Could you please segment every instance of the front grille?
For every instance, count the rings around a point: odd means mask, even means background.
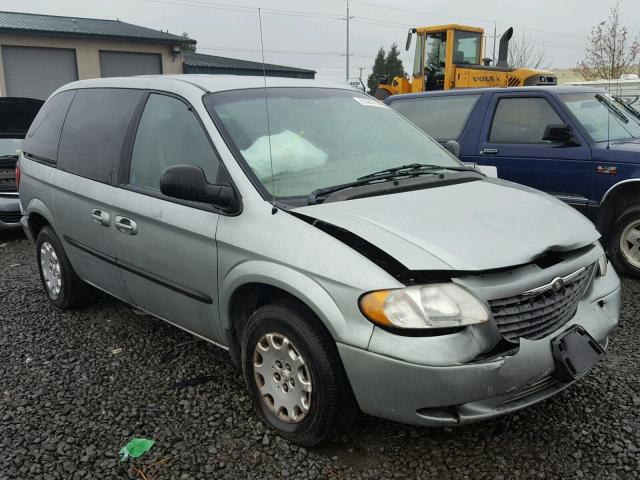
[[[592,265],[569,280],[558,290],[549,290],[533,295],[522,294],[501,299],[493,300],[489,302],[497,328],[505,339],[516,342],[520,337],[533,340],[541,338],[556,330],[570,320],[575,314],[579,301],[583,296],[593,277],[595,265]]]
[[[16,192],[15,169],[13,168],[0,168],[0,191],[7,192],[7,191],[12,192]]]
[[[21,217],[21,213],[19,212],[0,212],[0,221],[4,223],[17,223],[19,222]]]

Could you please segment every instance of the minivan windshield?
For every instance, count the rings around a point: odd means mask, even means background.
[[[205,99],[207,109],[241,158],[249,167],[267,195],[275,194],[278,198],[307,196],[316,190],[352,182],[366,175],[403,165],[426,164],[444,168],[461,168],[462,164],[419,129],[382,103],[359,92],[341,89],[296,87],[292,88],[267,88],[270,134],[270,143],[267,127],[265,89],[235,90],[209,94]]]
[[[640,138],[640,119],[633,115],[621,100],[615,98],[603,92],[581,92],[558,94],[561,100],[576,118],[595,142],[626,140]]]

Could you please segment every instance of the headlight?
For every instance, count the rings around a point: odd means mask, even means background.
[[[599,258],[598,263],[598,272],[599,276],[606,276],[608,267],[608,260],[605,253]]]
[[[489,319],[490,313],[485,305],[468,291],[452,283],[444,283],[419,286],[413,286],[400,289],[375,291],[364,295],[360,300],[360,308],[363,314],[374,323],[382,326],[406,329],[422,329],[456,327],[470,325],[484,322]]]

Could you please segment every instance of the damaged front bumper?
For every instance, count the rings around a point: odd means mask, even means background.
[[[580,302],[573,318],[557,330],[538,340],[520,339],[519,346],[514,350],[488,358],[478,356],[479,334],[472,328],[449,335],[433,337],[403,337],[375,328],[368,351],[338,343],[338,349],[360,407],[365,413],[398,422],[428,426],[449,426],[479,421],[518,410],[554,395],[572,383],[562,383],[554,376],[555,364],[550,341],[575,324],[582,326],[602,347],[606,347],[609,333],[617,324],[620,305],[620,282],[614,270],[610,267],[606,276],[596,278],[588,292]]]

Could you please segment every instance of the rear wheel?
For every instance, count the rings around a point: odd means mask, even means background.
[[[292,301],[280,301],[261,307],[250,317],[242,337],[242,364],[244,376],[255,407],[264,421],[286,438],[301,445],[312,446],[335,436],[351,422],[356,410],[356,403],[337,351],[335,343],[329,334],[320,326],[319,321],[311,312]]]
[[[47,226],[39,232],[36,244],[36,252],[40,277],[44,288],[49,298],[53,304],[62,309],[67,309],[79,306],[84,302],[91,288],[77,276],[66,255],[58,238],[51,228]]]
[[[609,239],[609,252],[611,261],[619,272],[624,273],[640,279],[640,206],[634,206],[626,210],[617,218],[612,227]]]

